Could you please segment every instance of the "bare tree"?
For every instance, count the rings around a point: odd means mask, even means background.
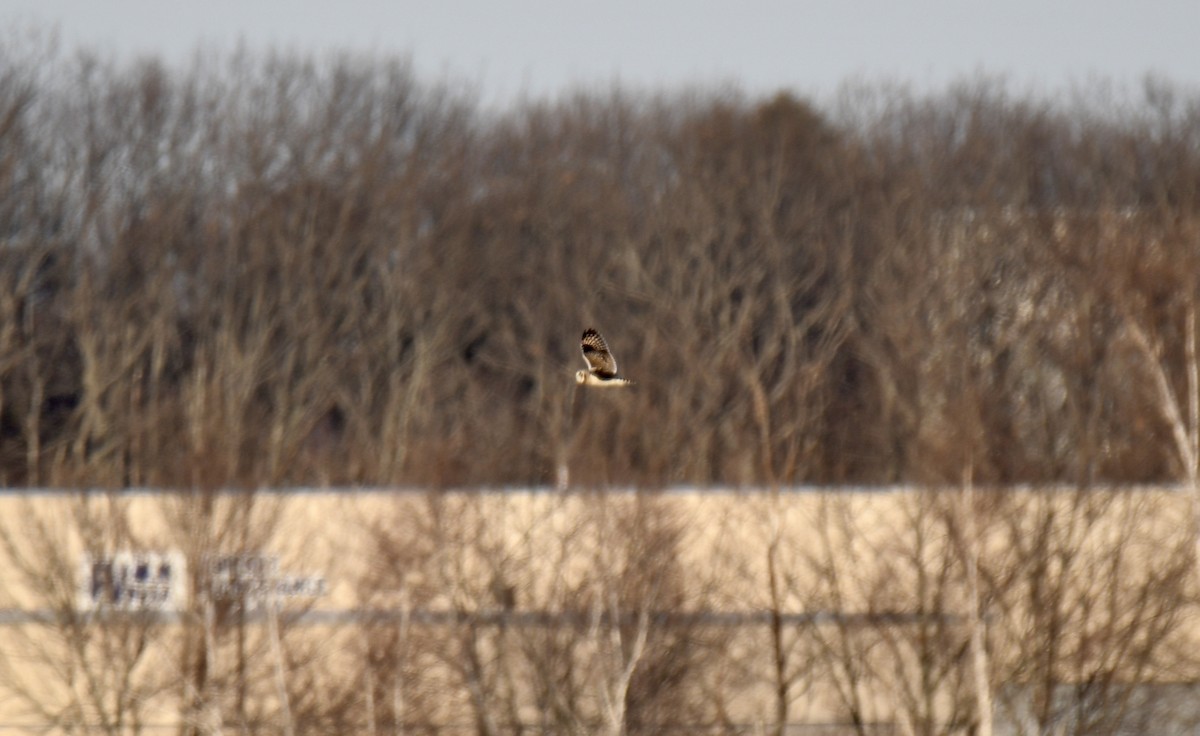
[[[116,553],[140,550],[150,543],[129,522],[126,505],[116,496],[80,496],[23,502],[19,520],[7,519],[0,531],[0,541],[10,568],[4,596],[25,606],[28,618],[9,628],[10,643],[0,661],[0,687],[11,702],[48,725],[68,733],[140,733],[149,715],[165,705],[170,688],[150,653],[166,639],[166,628],[155,603],[120,595],[115,586],[131,583],[133,574],[116,583],[109,568],[86,569],[89,580],[81,579],[85,560],[101,566]]]

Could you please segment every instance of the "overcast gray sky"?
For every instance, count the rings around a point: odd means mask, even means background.
[[[1134,3],[1099,0],[1002,0],[954,2],[943,0],[835,0],[818,2],[670,0],[521,0],[406,1],[330,0],[321,3],[289,0],[0,0],[0,21],[6,26],[57,27],[68,46],[83,43],[122,55],[154,53],[174,62],[186,61],[199,43],[226,49],[241,40],[250,47],[307,50],[356,49],[408,55],[424,77],[460,79],[477,85],[486,101],[503,102],[522,94],[540,97],[576,84],[606,85],[615,80],[640,89],[734,82],[753,94],[788,88],[802,94],[826,94],[845,80],[906,82],[919,89],[939,89],[949,81],[980,72],[1005,76],[1018,86],[1052,91],[1099,76],[1133,88],[1150,72],[1193,88],[1200,83],[1200,0],[1142,0]]]

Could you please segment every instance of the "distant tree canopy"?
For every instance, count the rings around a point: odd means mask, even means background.
[[[931,98],[885,87],[861,90],[832,113],[790,95],[582,93],[486,112],[468,91],[421,83],[405,63],[371,58],[235,54],[176,71],[151,60],[125,65],[18,43],[0,52],[0,478],[6,484],[181,487],[340,483],[545,484],[568,457],[573,483],[613,485],[939,482],[956,479],[970,462],[978,482],[1091,484],[1164,481],[1181,473],[1147,362],[1156,361],[1180,396],[1188,383],[1184,345],[1200,277],[1200,93],[1151,80],[1139,105],[1115,105],[1099,91],[1072,104],[1015,96],[1001,83],[975,79]],[[579,334],[587,325],[602,329],[637,388],[619,395],[573,395]],[[1135,350],[1128,335],[1136,327],[1154,350]]]

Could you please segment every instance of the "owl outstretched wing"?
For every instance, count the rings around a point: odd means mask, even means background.
[[[600,378],[607,379],[615,378],[617,374],[617,364],[608,347],[606,342],[599,332],[589,327],[582,335],[581,346],[583,356],[588,365],[589,371]]]

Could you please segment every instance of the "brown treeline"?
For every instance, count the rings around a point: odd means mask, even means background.
[[[467,88],[422,83],[405,63],[372,58],[236,54],[174,69],[152,61],[123,64],[28,43],[0,53],[0,482],[67,487],[239,487],[299,484],[548,484],[563,462],[580,485],[939,483],[958,480],[969,465],[978,483],[1093,484],[1172,481],[1192,473],[1195,315],[1200,258],[1200,95],[1159,80],[1123,97],[1098,86],[1063,101],[1016,94],[1002,82],[977,78],[930,97],[888,87],[858,89],[822,109],[787,93],[763,100],[719,90],[650,94],[611,89],[487,110]],[[580,331],[590,325],[605,333],[635,391],[573,395]]]

